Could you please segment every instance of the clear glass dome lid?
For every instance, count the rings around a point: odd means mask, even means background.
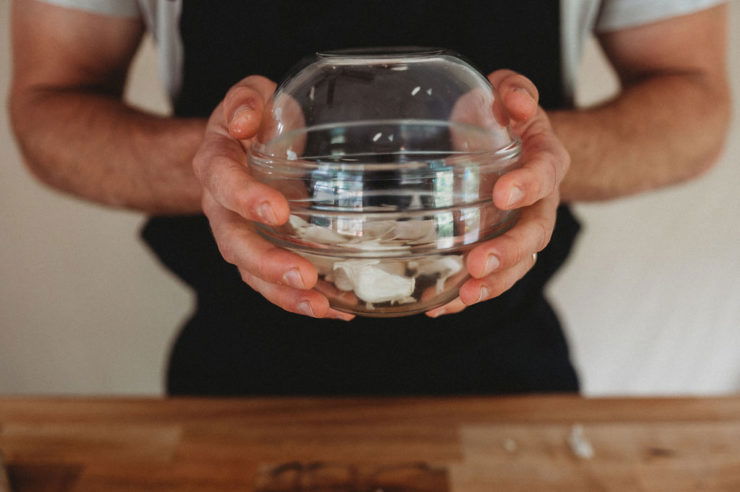
[[[352,162],[353,155],[402,155],[417,150],[461,153],[497,151],[513,144],[514,140],[509,134],[506,116],[497,107],[495,90],[483,75],[456,53],[444,49],[417,47],[351,49],[321,52],[303,60],[279,86],[268,106],[264,123],[258,136],[254,151],[274,158]],[[405,126],[427,124],[424,133],[416,129],[404,132]],[[393,158],[398,163],[407,159]],[[467,129],[455,132],[455,127]]]

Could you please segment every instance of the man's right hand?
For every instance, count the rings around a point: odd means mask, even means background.
[[[318,271],[309,261],[296,254],[275,246],[257,234],[251,221],[273,226],[286,223],[290,214],[287,200],[280,192],[254,179],[246,166],[248,149],[262,122],[265,106],[275,89],[275,83],[261,76],[249,76],[231,88],[224,99],[216,108],[209,119],[204,138],[193,162],[194,171],[203,187],[202,208],[210,223],[213,234],[224,259],[238,268],[243,280],[272,303],[288,311],[313,317],[351,320],[354,316],[331,309],[327,297],[313,289],[318,280]]]

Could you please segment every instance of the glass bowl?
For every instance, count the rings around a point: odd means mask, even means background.
[[[386,317],[416,314],[442,305],[455,298],[461,285],[468,277],[464,262],[466,252],[476,244],[505,232],[516,221],[516,212],[499,210],[492,203],[492,189],[499,176],[519,165],[520,142],[509,133],[505,114],[497,106],[495,91],[484,76],[453,52],[421,48],[393,48],[378,50],[347,50],[318,54],[302,64],[278,88],[268,106],[265,121],[249,152],[250,173],[257,179],[284,193],[292,210],[288,223],[276,228],[257,223],[257,229],[268,241],[308,258],[320,273],[316,289],[326,295],[334,309],[365,316]]]

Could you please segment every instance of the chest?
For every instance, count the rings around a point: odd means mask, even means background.
[[[492,0],[223,0],[217,2],[202,0],[184,0],[180,21],[184,50],[183,88],[176,106],[178,113],[190,116],[207,116],[232,84],[249,74],[260,74],[277,81],[282,79],[291,66],[306,55],[316,51],[352,47],[406,45],[448,47],[464,55],[485,74],[499,68],[510,68],[528,76],[537,84],[545,107],[560,107],[563,97],[560,56],[560,6],[557,0],[519,0],[515,2]]]

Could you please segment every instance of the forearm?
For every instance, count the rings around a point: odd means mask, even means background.
[[[50,186],[79,197],[109,206],[120,207],[156,214],[192,213],[200,211],[200,186],[192,171],[192,159],[202,138],[205,126],[205,120],[159,117],[128,107],[116,97],[79,90],[35,89],[11,94],[10,105],[12,123],[26,161],[33,173]]]
[[[725,84],[709,84],[699,74],[659,74],[632,84],[611,101],[593,108],[550,113],[553,126],[571,154],[572,166],[561,186],[562,201],[587,201],[604,200],[633,194],[681,182],[699,175],[710,168],[721,150],[729,120],[729,94]]]

